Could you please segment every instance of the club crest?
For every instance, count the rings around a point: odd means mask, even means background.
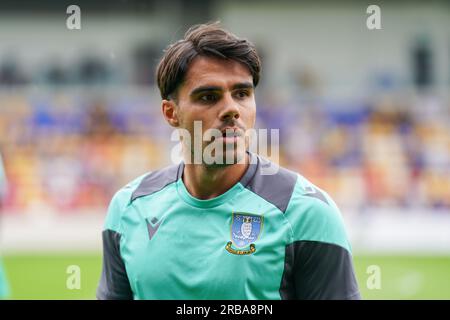
[[[254,243],[258,238],[262,230],[263,224],[263,217],[258,215],[251,214],[245,213],[237,212],[232,214],[231,235],[231,241],[228,242],[226,248],[230,253],[242,255],[243,254],[250,254],[256,251]],[[245,250],[246,246],[249,249]],[[236,249],[232,248],[235,247]]]

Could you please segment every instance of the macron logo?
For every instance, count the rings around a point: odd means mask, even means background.
[[[146,219],[148,231],[149,233],[149,239],[151,240],[158,229],[161,223],[156,217],[153,217],[149,222],[148,219]]]
[[[321,200],[327,204],[329,204],[322,192],[321,192],[315,188],[311,187],[312,186],[307,186],[305,189],[305,194],[303,195],[319,199],[320,200]]]

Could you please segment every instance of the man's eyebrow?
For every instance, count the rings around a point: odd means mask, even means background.
[[[253,83],[249,82],[245,82],[241,83],[238,83],[232,86],[233,91],[234,90],[239,89],[252,89],[254,88]]]
[[[223,90],[223,87],[219,86],[201,86],[191,91],[190,96],[193,96],[201,93],[208,92],[219,91]],[[241,83],[237,83],[232,86],[232,90],[241,89],[252,89],[254,88],[253,83],[249,82],[243,82]]]
[[[222,87],[218,86],[201,86],[191,91],[190,96],[193,96],[198,94],[201,93],[205,92],[218,91],[222,90]]]

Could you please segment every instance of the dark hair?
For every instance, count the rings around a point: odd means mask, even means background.
[[[241,39],[220,27],[219,22],[203,24],[192,26],[185,34],[184,39],[178,41],[168,46],[157,68],[156,74],[158,86],[163,99],[170,99],[172,94],[176,91],[179,85],[183,82],[190,63],[196,56],[211,56],[226,59],[230,59],[242,63],[247,66],[253,78],[253,85],[256,87],[259,81],[261,68],[261,63],[255,47],[252,43],[245,39]]]

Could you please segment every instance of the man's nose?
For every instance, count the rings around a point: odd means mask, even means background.
[[[238,119],[240,116],[240,112],[238,103],[232,98],[231,94],[227,94],[224,98],[224,102],[223,107],[220,114],[220,119],[223,121],[235,119]]]

